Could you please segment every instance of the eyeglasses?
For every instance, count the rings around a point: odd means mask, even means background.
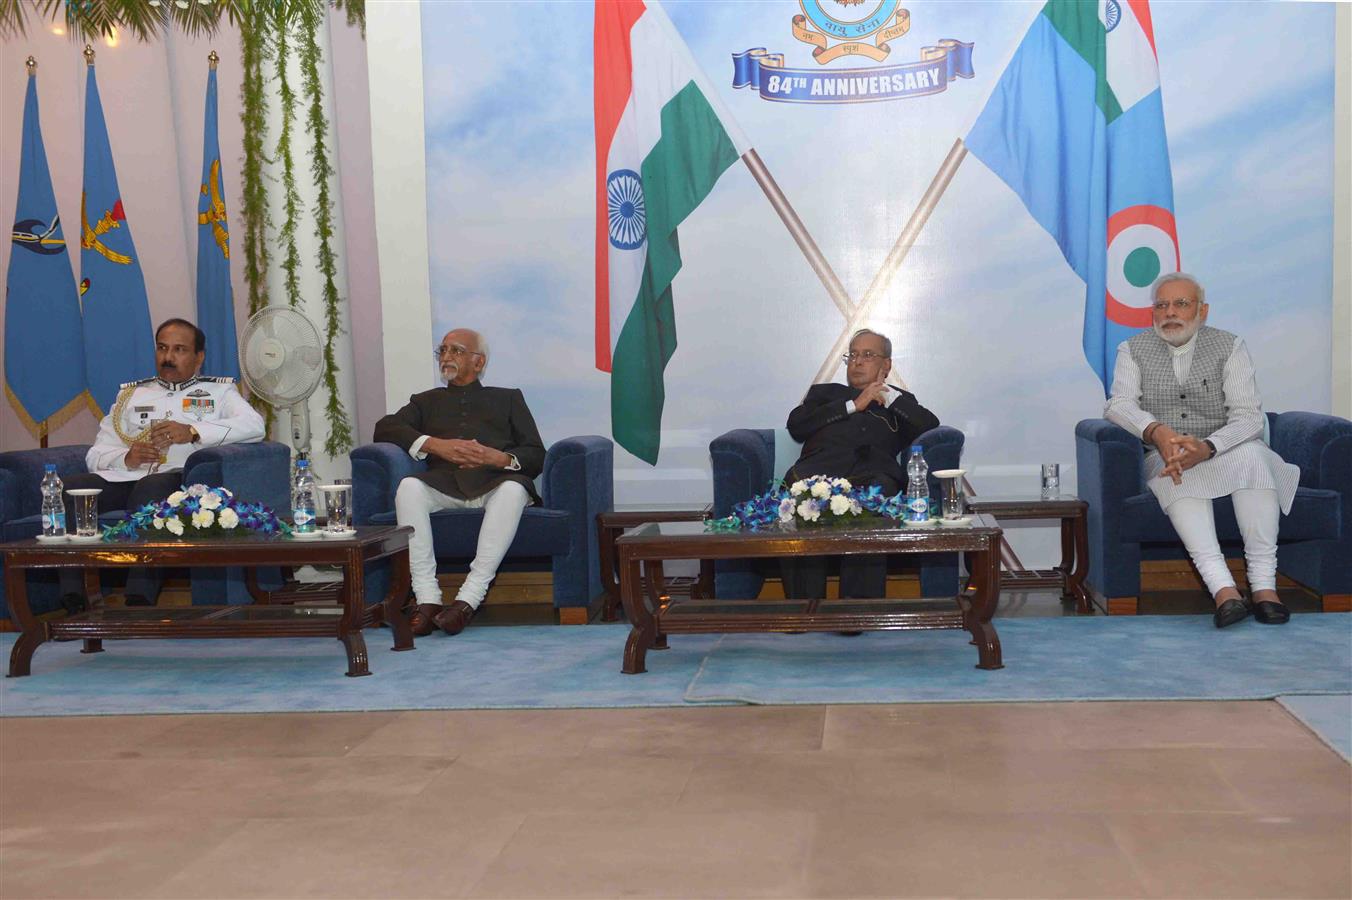
[[[1178,298],[1171,301],[1165,300],[1156,301],[1153,305],[1154,310],[1161,313],[1166,312],[1171,308],[1180,312],[1185,312],[1191,308],[1196,301],[1186,298]]]
[[[862,360],[865,362],[871,362],[876,359],[880,359],[887,358],[882,355],[871,350],[864,351],[851,351],[842,355],[842,360],[848,363],[858,360]]]
[[[461,357],[467,355],[484,355],[477,351],[472,351],[462,345],[454,344],[452,345],[441,345],[433,348],[434,358],[438,360],[445,356]]]

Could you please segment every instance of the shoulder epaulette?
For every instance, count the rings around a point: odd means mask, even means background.
[[[153,377],[147,378],[131,382],[121,384],[119,389],[124,389],[131,388],[152,382],[157,379]]]
[[[226,384],[231,384],[235,382],[235,378],[228,376],[199,376],[197,381]]]

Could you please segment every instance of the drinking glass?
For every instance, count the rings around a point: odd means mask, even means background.
[[[88,489],[72,489],[65,492],[74,498],[74,508],[76,529],[75,534],[79,537],[91,537],[99,534],[98,523],[98,497],[102,489],[90,488]]]
[[[351,507],[352,487],[350,483],[335,482],[331,484],[321,485],[319,489],[323,495],[326,515],[326,531],[331,534],[342,534],[351,530]]]
[[[1043,499],[1054,499],[1060,495],[1059,468],[1059,463],[1044,463],[1041,467],[1041,495]]]
[[[942,518],[949,520],[955,520],[961,518],[965,513],[965,499],[963,479],[965,474],[965,470],[957,469],[935,471],[934,476],[940,480],[942,497],[941,496]]]

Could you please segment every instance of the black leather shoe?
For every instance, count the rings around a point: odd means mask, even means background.
[[[1277,625],[1284,624],[1289,621],[1290,615],[1289,609],[1279,601],[1260,601],[1253,605],[1253,616],[1259,623]]]
[[[1216,628],[1223,628],[1241,621],[1250,615],[1250,607],[1242,598],[1231,598],[1216,608],[1213,619]]]

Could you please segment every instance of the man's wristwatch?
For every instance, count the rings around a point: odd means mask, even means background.
[[[1210,459],[1215,457],[1217,453],[1217,449],[1214,443],[1209,439],[1204,439],[1203,442],[1209,449],[1210,453],[1207,459]]]
[[[199,443],[201,439],[201,435],[193,425],[189,425],[189,429],[191,436],[191,443],[195,444]]]

